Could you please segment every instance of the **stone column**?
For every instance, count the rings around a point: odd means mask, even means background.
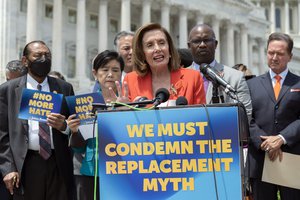
[[[218,40],[220,43],[220,23],[219,19],[214,16],[213,18],[212,16],[212,28],[215,34],[216,40]],[[219,44],[215,51],[215,58],[219,63],[221,58],[220,53],[220,46]]]
[[[100,0],[99,4],[98,21],[98,52],[101,52],[107,49],[108,45],[107,41],[108,39],[108,1],[106,0]]]
[[[20,1],[18,0],[1,0],[0,3],[0,58],[0,84],[6,81],[5,74],[5,68],[8,62],[9,61],[13,59],[18,59],[20,55],[19,49],[17,44],[17,34],[18,34],[16,30],[15,22],[17,15],[20,11]]]
[[[248,36],[247,29],[245,25],[242,25],[241,28],[241,59],[242,63],[246,65],[247,66],[249,65],[248,54]]]
[[[298,13],[298,35],[300,35],[300,0],[298,0],[298,7],[297,5]]]
[[[234,30],[234,48],[235,54],[234,52],[235,57],[234,64],[241,63],[242,63],[242,51],[241,53],[242,45],[242,38],[240,30],[236,29],[238,30]]]
[[[271,24],[270,27],[270,31],[271,33],[275,32],[276,28],[276,24],[274,23],[276,23],[275,16],[275,0],[270,0],[270,20]]]
[[[62,73],[63,61],[63,46],[64,48],[62,35],[63,29],[62,31],[63,21],[63,17],[62,0],[54,0],[53,11],[53,21],[52,40],[52,69],[61,73]]]
[[[79,84],[79,90],[81,90],[84,88],[89,87],[86,82],[87,80],[86,71],[86,67],[88,66],[86,61],[87,59],[87,55],[86,50],[87,52],[86,39],[86,0],[77,0],[77,16],[76,37],[76,79],[78,80]]]
[[[248,42],[248,57],[250,58],[248,62],[248,66],[246,67],[249,67],[250,71],[252,67],[253,69],[253,53],[254,39],[250,36],[249,35]]]
[[[161,25],[168,31],[170,31],[170,6],[166,3],[162,3],[161,14]]]
[[[180,10],[179,21],[179,47],[182,48],[187,48],[187,40],[188,42],[187,35],[187,10],[185,8],[181,8]]]
[[[7,14],[8,4],[10,1],[11,0],[4,0],[0,1],[0,25],[1,23],[0,30],[0,69],[0,84],[1,84],[6,81],[5,74],[5,68],[7,63],[6,56],[6,51],[7,47],[6,43],[7,39],[7,29],[8,25],[7,23],[9,22],[7,18]]]
[[[228,21],[226,25],[227,25],[227,49],[226,47],[227,51],[227,63],[225,63],[229,66],[233,66],[235,61],[234,52],[235,52],[234,49],[234,32],[233,25],[232,23]]]
[[[290,33],[290,24],[289,9],[289,4],[288,0],[284,0],[284,21],[285,33],[288,34]]]
[[[261,7],[261,0],[257,0],[256,2],[256,6],[259,7]]]
[[[197,24],[203,24],[204,22],[204,15],[202,14],[198,11],[197,16]]]
[[[147,23],[151,22],[151,2],[153,1],[149,0],[143,0],[142,9],[142,21],[141,19],[142,23],[141,24],[143,25]]]
[[[40,17],[38,16],[39,4],[39,0],[27,0],[27,12],[26,37],[26,43],[27,43],[34,40],[40,39],[38,36],[38,22]]]
[[[258,40],[259,54],[259,59],[260,63],[259,64],[259,68],[260,74],[264,73],[266,70],[268,66],[265,65],[266,56],[265,49],[265,43],[263,38],[259,38]]]
[[[131,31],[131,13],[130,4],[130,0],[122,0],[121,7],[121,31]]]

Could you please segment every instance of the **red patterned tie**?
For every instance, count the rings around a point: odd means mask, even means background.
[[[280,75],[276,75],[274,78],[276,79],[276,84],[275,82],[274,89],[275,99],[277,100],[281,89],[280,80],[281,80],[281,76]]]
[[[40,148],[39,152],[42,157],[46,160],[50,157],[52,152],[51,151],[51,146],[50,131],[49,127],[46,123],[40,122],[39,123],[39,140]],[[41,90],[43,86],[39,85],[37,87],[38,90]]]

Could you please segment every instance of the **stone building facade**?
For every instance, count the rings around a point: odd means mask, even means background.
[[[216,34],[219,45],[216,52],[216,59],[229,66],[239,63],[244,63],[251,69],[254,74],[261,74],[267,70],[266,59],[266,42],[269,32],[280,31],[291,34],[295,41],[297,47],[299,47],[300,20],[300,0],[258,0],[252,1],[242,0],[119,0],[1,0],[0,5],[0,83],[5,82],[4,71],[7,62],[21,57],[23,47],[28,42],[34,40],[44,40],[52,50],[52,69],[63,73],[67,80],[73,84],[76,90],[87,90],[94,81],[91,72],[91,60],[97,53],[107,49],[113,49],[113,40],[116,33],[122,30],[134,31],[143,24],[150,22],[159,22],[171,33],[177,47],[184,48],[187,44],[189,30],[197,23],[206,23],[212,26]],[[291,68],[300,74],[296,67],[300,62],[300,50],[295,49]]]

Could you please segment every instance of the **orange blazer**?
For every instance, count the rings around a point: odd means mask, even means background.
[[[171,88],[166,88],[169,90],[170,94],[169,100],[176,100],[178,97],[183,96],[187,99],[189,105],[196,104],[205,104],[206,102],[203,80],[198,71],[191,69],[182,68],[171,72]],[[138,96],[143,96],[148,98],[149,100],[154,98],[152,88],[152,74],[150,73],[143,77],[139,76],[135,71],[127,74],[125,77],[123,82],[127,82],[128,86],[128,98],[132,101]]]

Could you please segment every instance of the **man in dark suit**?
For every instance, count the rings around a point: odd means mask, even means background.
[[[46,131],[49,136],[48,151],[48,157],[42,156],[40,132],[40,127],[39,122],[30,120],[20,120],[18,116],[23,88],[34,89],[38,87],[43,91],[62,93],[65,97],[74,94],[72,85],[64,81],[47,76],[51,69],[51,54],[49,49],[43,41],[34,41],[27,44],[24,49],[22,60],[24,66],[28,68],[28,74],[5,83],[0,86],[0,170],[3,176],[3,180],[9,192],[13,195],[13,199],[21,199],[40,200],[45,199],[58,200],[73,199],[73,168],[71,156],[71,152],[68,146],[68,136],[65,132],[66,128],[65,118],[69,115],[65,99],[62,105],[61,113],[52,113],[47,116],[47,125],[51,128]]]
[[[277,200],[277,191],[280,191],[281,199],[296,200],[300,200],[300,190],[290,188],[261,181],[265,155],[272,161],[277,159],[282,160],[283,155],[282,151],[294,154],[300,155],[300,108],[299,104],[300,100],[300,77],[290,72],[287,67],[288,62],[290,62],[292,58],[293,41],[289,35],[280,33],[272,33],[269,37],[267,45],[267,58],[269,69],[267,73],[252,79],[248,83],[252,100],[253,111],[250,126],[250,139],[248,155],[250,159],[246,166],[250,167],[250,182],[252,187],[254,200]]]

